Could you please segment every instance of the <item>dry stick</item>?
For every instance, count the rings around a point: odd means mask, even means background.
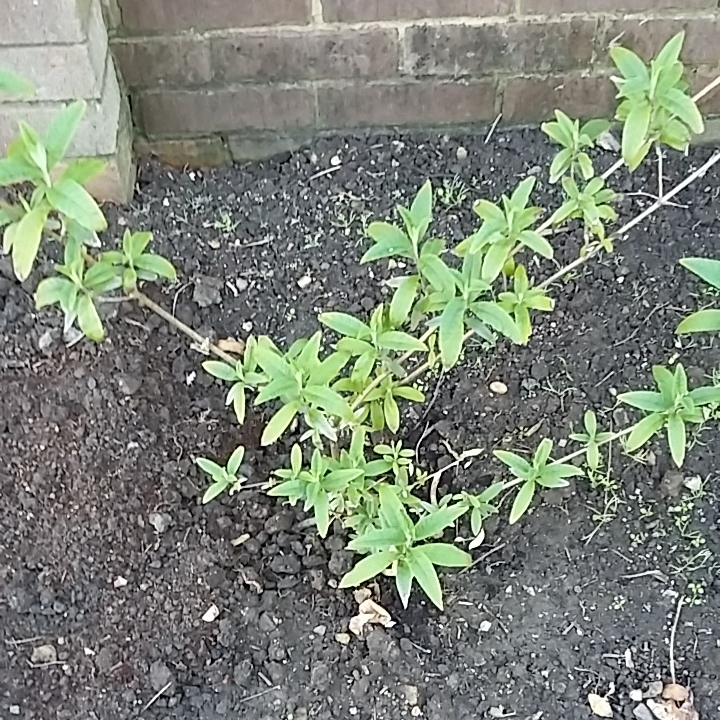
[[[674,685],[676,682],[676,673],[674,651],[676,633],[684,601],[684,597],[681,595],[678,601],[677,608],[671,631],[669,643],[669,663],[672,682]]]
[[[238,360],[232,356],[213,344],[209,344],[209,339],[205,338],[193,329],[178,319],[139,290],[135,290],[129,295],[141,305],[147,308],[159,316],[171,325],[195,341],[198,345],[207,347],[209,351],[234,367]]]

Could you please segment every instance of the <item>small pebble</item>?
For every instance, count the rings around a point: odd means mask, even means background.
[[[504,383],[499,381],[496,381],[490,384],[489,388],[491,392],[497,395],[503,395],[508,392],[508,388]]]
[[[31,657],[31,662],[36,665],[40,665],[48,663],[52,663],[57,661],[57,652],[54,646],[50,645],[43,645],[34,648]]]
[[[326,633],[327,628],[323,625],[318,625],[313,629],[313,633],[321,637],[323,637]]]
[[[456,156],[458,160],[463,160],[467,159],[468,155],[468,154],[467,150],[463,147],[462,146],[457,149]]]
[[[212,604],[204,614],[202,617],[202,620],[207,623],[210,623],[217,619],[219,615],[219,609],[216,604]]]
[[[306,275],[300,278],[297,282],[297,284],[300,289],[304,289],[306,288],[311,284],[312,280],[310,276]]]
[[[335,635],[335,640],[342,645],[349,645],[351,638],[348,633],[339,633]]]

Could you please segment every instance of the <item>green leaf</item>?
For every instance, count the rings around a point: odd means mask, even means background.
[[[720,260],[703,258],[685,258],[680,260],[680,264],[688,270],[702,279],[716,289],[720,290]]]
[[[324,359],[310,374],[310,383],[313,385],[326,385],[335,380],[342,369],[346,366],[350,359],[350,355],[346,353],[334,352]]]
[[[689,392],[689,397],[696,406],[701,406],[714,403],[720,403],[720,386],[708,386],[695,389]]]
[[[420,586],[432,602],[441,610],[443,609],[443,603],[441,586],[435,569],[432,563],[426,555],[422,552],[421,548],[414,548],[407,553],[406,559],[410,570]]]
[[[63,159],[75,134],[86,109],[86,103],[82,100],[77,100],[67,106],[56,115],[44,135],[43,143],[46,149],[50,168],[54,167],[59,161]],[[66,213],[71,217],[70,213]]]
[[[295,401],[281,407],[270,420],[262,435],[261,444],[263,446],[274,444],[287,429],[295,418],[300,408],[300,403]]]
[[[362,584],[383,572],[399,557],[399,552],[387,550],[379,552],[362,559],[356,564],[354,568],[342,577],[339,584],[339,588],[344,588],[355,587]]]
[[[432,218],[432,211],[433,191],[431,181],[427,180],[421,188],[414,199],[410,209],[410,213],[412,217],[415,226],[418,227],[425,225],[426,226]]]
[[[403,231],[396,226],[386,222],[373,222],[369,226],[367,231],[370,238],[374,240],[376,244],[367,251],[363,256],[361,260],[363,264],[368,262],[398,255],[404,257],[412,257],[413,250],[411,241]]]
[[[493,455],[510,468],[510,469],[515,476],[522,479],[528,479],[532,472],[532,467],[529,462],[517,454],[508,451],[498,450],[493,451]]]
[[[240,383],[236,383],[229,391],[226,400],[226,404],[232,403],[233,407],[238,423],[243,424],[245,420],[246,410],[246,395],[244,386]]]
[[[513,319],[499,304],[487,301],[481,301],[473,304],[472,310],[479,319],[512,341],[517,344],[523,344],[524,339],[516,324]]]
[[[80,329],[87,338],[98,343],[104,339],[104,330],[96,307],[91,297],[85,294],[81,294],[78,298],[76,307],[78,324]]]
[[[47,189],[46,197],[48,201],[56,210],[74,220],[84,227],[97,232],[107,228],[107,224],[103,214],[95,201],[83,187],[73,180],[63,177],[55,184]]]
[[[422,392],[415,388],[410,386],[401,386],[393,388],[392,392],[395,397],[399,397],[416,403],[421,403],[425,401],[425,396]]]
[[[472,563],[472,558],[470,554],[461,550],[454,545],[447,543],[432,543],[419,546],[417,550],[421,552],[433,565],[445,567],[469,567]]]
[[[93,291],[93,294],[100,294],[118,289],[122,286],[122,279],[120,273],[120,269],[111,264],[100,261],[90,266],[83,278],[83,284],[86,289]]]
[[[243,446],[239,446],[232,454],[229,459],[226,466],[229,474],[235,476],[239,469],[245,454],[245,449]]]
[[[26,280],[30,274],[41,243],[43,232],[50,208],[45,203],[41,203],[25,215],[16,226],[11,226],[15,228],[13,235],[12,250],[13,264],[16,276],[21,281]]]
[[[397,566],[397,571],[395,581],[399,596],[404,607],[407,608],[410,594],[412,589],[413,575],[407,563],[404,559],[400,559]]]
[[[203,496],[202,503],[206,504],[216,498],[226,490],[228,486],[226,482],[215,482],[208,487]]]
[[[176,272],[174,266],[165,258],[159,255],[147,253],[135,258],[134,263],[135,267],[158,276],[169,280],[174,283],[177,278]]]
[[[668,408],[668,404],[660,393],[651,391],[634,391],[623,393],[617,396],[617,400],[621,402],[644,411],[653,412],[662,412]]]
[[[635,425],[626,442],[626,448],[629,452],[633,452],[639,449],[643,446],[657,433],[664,427],[665,420],[662,414],[655,413],[642,419]]]
[[[557,153],[553,160],[550,167],[550,180],[551,184],[554,184],[570,169],[572,160],[572,151],[566,148]]]
[[[9,96],[29,96],[35,94],[35,88],[33,84],[21,76],[7,69],[0,68],[0,93]]]
[[[618,69],[626,79],[636,78],[649,82],[649,74],[646,65],[638,55],[624,47],[616,46],[611,49],[609,54],[612,60]]]
[[[57,303],[62,303],[75,288],[74,284],[68,279],[63,277],[53,276],[42,280],[38,285],[35,295],[36,307],[39,309],[46,306]]]
[[[224,469],[216,463],[208,459],[199,457],[200,458],[196,458],[196,464],[206,473],[215,478],[220,478],[224,477]]]
[[[427,350],[427,346],[418,339],[407,333],[395,330],[391,330],[381,333],[378,337],[378,344],[382,349],[400,352],[405,352],[409,351],[420,352]]]
[[[347,544],[349,549],[355,552],[369,552],[373,551],[386,550],[392,547],[398,548],[403,546],[406,541],[405,536],[399,528],[370,529]]]
[[[210,360],[202,363],[202,366],[204,370],[214,377],[229,382],[234,382],[238,380],[238,377],[235,368],[224,362],[218,361]]]
[[[651,119],[652,111],[651,105],[646,101],[633,106],[624,124],[622,143],[622,158],[631,170],[636,169],[648,151],[645,148]]]
[[[656,65],[663,68],[669,67],[678,61],[683,46],[685,35],[684,31],[680,31],[667,42],[656,56],[655,61]]]
[[[543,257],[551,260],[553,256],[553,249],[549,242],[541,235],[535,231],[525,230],[519,235],[519,241],[534,252]]]
[[[340,335],[360,339],[370,335],[370,328],[360,320],[348,314],[340,312],[327,312],[319,315],[318,319],[323,324]]]
[[[398,432],[400,424],[400,417],[399,408],[390,389],[385,395],[383,405],[383,411],[388,428],[394,433]]]
[[[84,186],[88,181],[103,171],[107,163],[101,160],[93,158],[82,158],[73,161],[64,172],[62,177],[73,180],[79,184]]]
[[[515,498],[511,511],[509,519],[509,524],[515,524],[528,510],[532,502],[535,492],[536,484],[532,481],[526,481],[521,487]]]
[[[518,210],[525,209],[527,206],[532,192],[536,183],[536,178],[531,175],[522,181],[521,181],[511,195],[510,202],[513,208]]]
[[[448,369],[456,365],[459,359],[463,344],[465,304],[462,298],[457,297],[450,301],[445,307],[439,319],[439,335],[438,339],[441,357],[444,368]]]
[[[303,394],[306,400],[311,404],[339,418],[348,418],[350,415],[350,409],[347,403],[341,395],[327,387],[319,386],[309,386],[304,389]]]
[[[433,537],[453,524],[461,516],[465,513],[467,509],[464,505],[449,506],[437,509],[422,517],[415,525],[414,536],[417,541]]]
[[[661,102],[664,108],[677,117],[695,134],[702,134],[704,131],[704,125],[703,118],[694,101],[688,95],[676,88],[671,88],[662,97]]]
[[[329,498],[327,493],[324,489],[319,489],[313,505],[316,524],[320,537],[325,538],[328,532],[330,523],[329,504]]]
[[[409,317],[411,309],[416,297],[420,279],[416,276],[402,278],[394,293],[390,306],[389,317],[393,326],[399,327],[406,323]]]
[[[679,414],[674,413],[668,416],[667,427],[667,436],[672,458],[678,468],[682,467],[685,458],[686,448],[686,429],[685,424],[682,418]]]
[[[419,270],[421,274],[430,284],[433,288],[447,296],[451,296],[455,294],[455,280],[452,272],[448,266],[440,257],[428,254],[421,257],[419,264]]]
[[[10,186],[29,181],[38,176],[38,170],[23,158],[14,158],[8,157],[6,158],[0,158],[0,187]]]
[[[412,523],[406,511],[397,495],[391,487],[381,484],[378,489],[378,493],[380,498],[380,516],[383,523],[387,526],[393,528],[400,528],[406,536],[411,536],[412,527]]]

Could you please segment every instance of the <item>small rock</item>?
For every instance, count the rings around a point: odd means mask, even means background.
[[[490,384],[489,388],[492,393],[498,395],[505,395],[508,391],[508,387],[503,382],[499,381],[495,381]]]
[[[109,673],[115,665],[115,654],[112,648],[108,647],[104,647],[100,649],[95,658],[95,664],[99,671],[103,673]]]
[[[318,625],[313,629],[313,633],[321,637],[323,637],[326,633],[327,629],[325,625]]]
[[[649,709],[646,705],[642,704],[633,709],[633,715],[636,720],[655,720],[653,713]]]
[[[41,335],[38,341],[38,347],[40,351],[44,353],[52,347],[52,345],[60,339],[60,335],[59,331],[55,331],[52,329],[48,329]]]
[[[9,711],[11,715],[16,715],[14,716],[20,715],[21,710],[19,705],[12,705],[9,707]]]
[[[267,533],[274,534],[283,531],[287,532],[292,528],[294,521],[294,515],[290,512],[281,512],[267,519],[264,528]]]
[[[252,662],[247,659],[235,666],[233,673],[233,679],[236,685],[245,686],[251,678],[254,670]]]
[[[151,512],[148,517],[149,522],[153,526],[157,533],[162,534],[172,525],[172,517],[167,513]]]
[[[172,672],[162,660],[157,660],[151,664],[149,674],[150,685],[154,691],[159,692],[169,683],[174,682],[174,677]]]
[[[347,633],[339,633],[335,635],[335,639],[339,644],[344,645],[349,645],[351,640],[351,636]]]
[[[546,362],[542,360],[539,360],[534,362],[531,366],[530,371],[531,376],[535,379],[539,381],[545,379],[549,375],[549,370],[548,366]]]
[[[676,683],[670,683],[664,687],[662,694],[662,698],[668,700],[672,700],[677,703],[680,704],[684,703],[688,697],[688,689],[685,687]]]
[[[417,706],[419,701],[419,696],[418,687],[411,685],[402,685],[400,688],[404,696],[406,703],[411,706]]]
[[[40,646],[34,648],[31,657],[31,662],[36,665],[40,665],[49,663],[53,663],[57,661],[57,652],[54,646],[48,644]]]
[[[305,289],[311,284],[312,280],[310,276],[307,275],[303,275],[297,282],[298,287],[301,289]]]
[[[130,375],[122,374],[117,379],[119,389],[122,394],[128,396],[133,396],[140,388],[142,383],[141,379]]]
[[[684,480],[685,479],[683,473],[676,470],[668,470],[662,478],[660,487],[662,494],[666,497],[677,498],[681,493],[683,488]]]
[[[216,604],[211,604],[207,610],[202,617],[202,620],[207,623],[211,623],[218,618],[220,612]]]
[[[127,586],[128,582],[124,577],[120,576],[119,576],[113,581],[113,585],[117,590],[117,588],[121,588]]]
[[[332,156],[330,160],[330,164],[332,167],[336,167],[340,165],[341,164],[341,160],[339,156],[335,155],[333,156]]]
[[[345,550],[336,550],[331,553],[331,556],[328,562],[328,569],[331,574],[338,576],[344,575],[351,567],[353,562],[353,557],[351,553]]]
[[[223,287],[223,281],[217,278],[206,276],[201,276],[194,282],[193,301],[202,308],[206,308],[218,304],[222,303],[222,296],[221,291]]]
[[[637,689],[634,689],[630,691],[629,695],[630,699],[634,702],[641,702],[643,697],[643,694],[641,690]]]
[[[468,155],[468,154],[467,150],[463,147],[462,146],[457,148],[456,155],[457,159],[462,161],[463,160],[467,159]]]
[[[659,697],[662,693],[664,686],[663,682],[659,680],[650,683],[646,692],[643,694],[643,698],[646,699]]]
[[[328,688],[331,681],[332,675],[330,668],[325,662],[314,662],[310,674],[310,683],[312,687],[322,691]]]

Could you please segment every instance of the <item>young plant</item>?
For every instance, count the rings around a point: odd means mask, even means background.
[[[205,492],[202,501],[204,505],[225,492],[233,493],[238,491],[248,478],[240,471],[246,448],[239,446],[232,454],[224,467],[211,460],[200,457],[196,459],[196,464],[211,477],[212,482]]]
[[[720,308],[705,308],[692,314],[680,323],[676,332],[680,334],[692,334],[706,332],[720,332]],[[699,277],[716,291],[720,291],[720,260],[701,258],[687,258],[680,261],[681,265]]]
[[[652,371],[658,391],[631,391],[618,396],[617,400],[645,412],[645,417],[637,423],[624,444],[628,452],[635,452],[649,442],[656,434],[665,428],[672,459],[679,468],[683,465],[687,446],[687,425],[700,425],[707,421],[707,406],[720,402],[720,386],[706,386],[689,390],[686,372],[681,364],[677,364],[674,373],[662,366],[655,366]]]
[[[494,455],[509,468],[512,474],[517,478],[520,488],[515,498],[509,517],[509,523],[514,524],[527,512],[539,487],[550,488],[558,488],[567,487],[569,482],[566,478],[584,475],[583,470],[574,465],[561,462],[554,462],[550,460],[553,444],[551,440],[546,438],[541,441],[535,453],[531,463],[513,452],[498,450],[494,451]]]
[[[600,452],[599,450],[600,446],[611,440],[613,436],[611,432],[598,432],[597,421],[596,414],[591,410],[587,410],[583,420],[585,432],[570,434],[569,439],[573,441],[581,443],[585,446],[586,460],[588,467],[591,471],[596,472],[599,468],[601,463]]]

